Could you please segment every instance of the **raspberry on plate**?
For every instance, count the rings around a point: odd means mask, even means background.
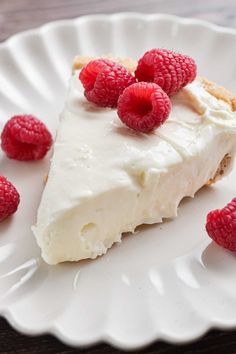
[[[169,50],[163,49],[153,49],[146,52],[141,59],[139,59],[137,68],[135,72],[135,75],[138,81],[153,82],[159,85],[168,95],[172,95],[176,93],[187,84],[192,82],[195,78],[197,69],[195,61],[191,57],[173,52]]]
[[[12,214],[16,212],[17,209],[20,201],[20,196],[15,187],[4,177],[0,175],[0,222]]]
[[[140,82],[132,85],[125,89],[123,93],[120,97],[118,101],[118,115],[122,122],[132,129],[145,133],[149,132],[158,127],[168,118],[170,111],[171,107],[171,103],[169,98],[165,92],[157,84],[153,83]]]
[[[46,154],[50,148],[52,144],[52,137],[46,126],[40,121],[32,115],[18,115],[11,118],[6,124],[2,132],[1,137],[1,147],[8,157],[14,159],[22,161],[37,160],[42,159]]]
[[[137,81],[136,80],[135,77],[123,66],[109,60],[105,59],[97,59],[89,62],[81,71],[79,75],[79,78],[81,81],[85,90],[84,93],[85,97],[90,101],[102,107],[116,107],[117,105],[118,98],[125,88]]]
[[[236,252],[236,197],[231,202],[227,204],[224,208],[215,210],[208,213],[207,218],[206,229],[209,236],[219,245],[231,251]]]

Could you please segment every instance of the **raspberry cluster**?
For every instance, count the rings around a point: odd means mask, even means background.
[[[169,116],[171,105],[170,100],[168,96],[175,94],[182,88],[189,83],[193,81],[196,76],[196,65],[193,59],[185,55],[180,54],[164,49],[152,49],[144,54],[143,57],[139,59],[137,68],[133,76],[128,70],[122,66],[109,60],[103,59],[99,59],[91,61],[81,70],[79,77],[84,87],[84,95],[90,101],[102,107],[114,107],[118,106],[118,115],[122,122],[130,128],[140,132],[147,133],[159,127]]]

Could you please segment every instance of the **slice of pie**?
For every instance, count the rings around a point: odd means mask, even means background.
[[[71,79],[65,106],[58,129],[50,171],[38,212],[37,222],[33,230],[45,261],[50,264],[56,264],[65,261],[76,261],[88,258],[94,258],[105,253],[116,242],[120,242],[123,232],[133,232],[138,225],[161,222],[165,218],[176,217],[178,204],[186,196],[192,196],[204,185],[213,183],[230,171],[236,147],[236,103],[228,91],[204,79],[198,78],[172,98],[172,109],[169,117],[161,127],[148,135],[134,132],[121,123],[115,109],[100,108],[90,103],[84,98],[82,86],[78,78],[80,68],[88,62],[90,58],[78,57],[74,65],[74,72]],[[136,65],[132,60],[122,61],[131,71]]]

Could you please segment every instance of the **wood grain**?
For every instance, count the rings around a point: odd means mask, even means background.
[[[49,21],[65,18],[71,18],[92,13],[108,13],[126,11],[134,11],[147,13],[162,12],[174,14],[189,17],[195,17],[215,22],[215,23],[226,26],[236,27],[236,0],[128,0],[21,0],[0,0],[0,41],[5,39],[13,34],[23,30],[39,26]],[[110,346],[103,344],[88,349],[78,350],[67,347],[51,336],[29,337],[24,336],[11,329],[4,319],[0,319],[0,353],[39,354],[59,353],[67,354],[71,353],[114,354],[122,353],[122,351],[112,348]],[[200,354],[206,353],[211,354],[221,353],[228,354],[236,354],[236,331],[211,331],[210,333],[194,343],[183,346],[175,346],[158,342],[144,350],[140,351],[141,354],[176,354],[180,353],[189,354],[195,353]]]
[[[212,21],[222,25],[232,26],[236,27],[236,0],[143,0],[55,0],[0,0],[0,41],[19,31],[38,26],[46,22],[63,18],[69,18],[92,13],[108,13],[124,11],[135,11],[148,13],[161,12],[175,14],[187,17],[191,16]]]

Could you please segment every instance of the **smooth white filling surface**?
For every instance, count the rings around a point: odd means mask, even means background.
[[[99,108],[88,102],[84,97],[77,72],[71,80],[66,102],[58,130],[50,172],[38,212],[37,224],[32,228],[41,249],[44,260],[50,264],[54,264],[64,261],[73,261],[88,258],[94,258],[105,253],[114,242],[119,242],[123,232],[132,231],[140,224],[161,222],[163,218],[176,217],[177,207],[184,196],[194,196],[195,192],[214,176],[221,161],[226,154],[234,155],[236,144],[236,114],[231,111],[228,105],[208,94],[197,80],[190,84],[172,99],[172,110],[169,118],[161,127],[150,134],[142,134],[133,132],[120,122],[116,110]],[[202,111],[201,115],[197,113],[196,108]]]

